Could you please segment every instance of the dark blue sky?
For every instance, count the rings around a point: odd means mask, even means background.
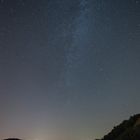
[[[57,140],[62,137],[66,139],[79,140],[86,140],[101,137],[105,134],[115,125],[124,119],[128,118],[131,114],[139,113],[140,84],[140,0],[39,0],[1,0],[0,3],[0,115],[0,138],[15,137],[24,138],[28,140]]]

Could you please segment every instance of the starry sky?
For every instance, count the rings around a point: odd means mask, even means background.
[[[28,140],[91,140],[95,138],[100,138],[113,128],[113,126],[119,123],[123,120],[134,114],[139,113],[140,107],[140,51],[140,0],[0,0],[0,139],[11,137],[16,137]]]

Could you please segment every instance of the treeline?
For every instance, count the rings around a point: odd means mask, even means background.
[[[108,134],[103,137],[104,138],[100,140],[140,140],[140,124],[136,125],[135,126],[136,122],[140,119],[140,114],[136,114],[138,115],[135,115],[129,118],[131,119],[123,121],[120,125],[114,127],[112,131]]]
[[[131,117],[130,118],[129,120],[125,120],[119,125],[114,127],[110,133],[104,136],[101,140],[140,140],[140,114],[136,114],[138,115],[135,115]],[[10,138],[6,139],[3,140],[20,140],[22,139],[14,138]],[[98,140],[100,139],[95,139]]]

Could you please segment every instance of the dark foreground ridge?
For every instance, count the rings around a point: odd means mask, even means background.
[[[140,114],[136,114],[138,115],[135,115],[131,117],[130,118],[129,120],[125,120],[119,125],[114,127],[110,133],[104,136],[101,140],[140,140]],[[21,140],[23,139],[13,138],[8,138],[6,139],[3,140]],[[97,138],[96,140],[98,140]]]
[[[23,139],[15,138],[8,138],[6,139],[3,140],[21,140]]]
[[[103,139],[100,140],[140,140],[140,114],[136,114],[138,115],[135,115],[131,117],[130,118],[129,120],[125,120],[119,125],[113,128],[113,129],[109,134],[105,135]]]

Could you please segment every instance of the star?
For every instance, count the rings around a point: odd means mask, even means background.
[[[140,1],[136,0],[136,4],[140,3],[138,2]]]

